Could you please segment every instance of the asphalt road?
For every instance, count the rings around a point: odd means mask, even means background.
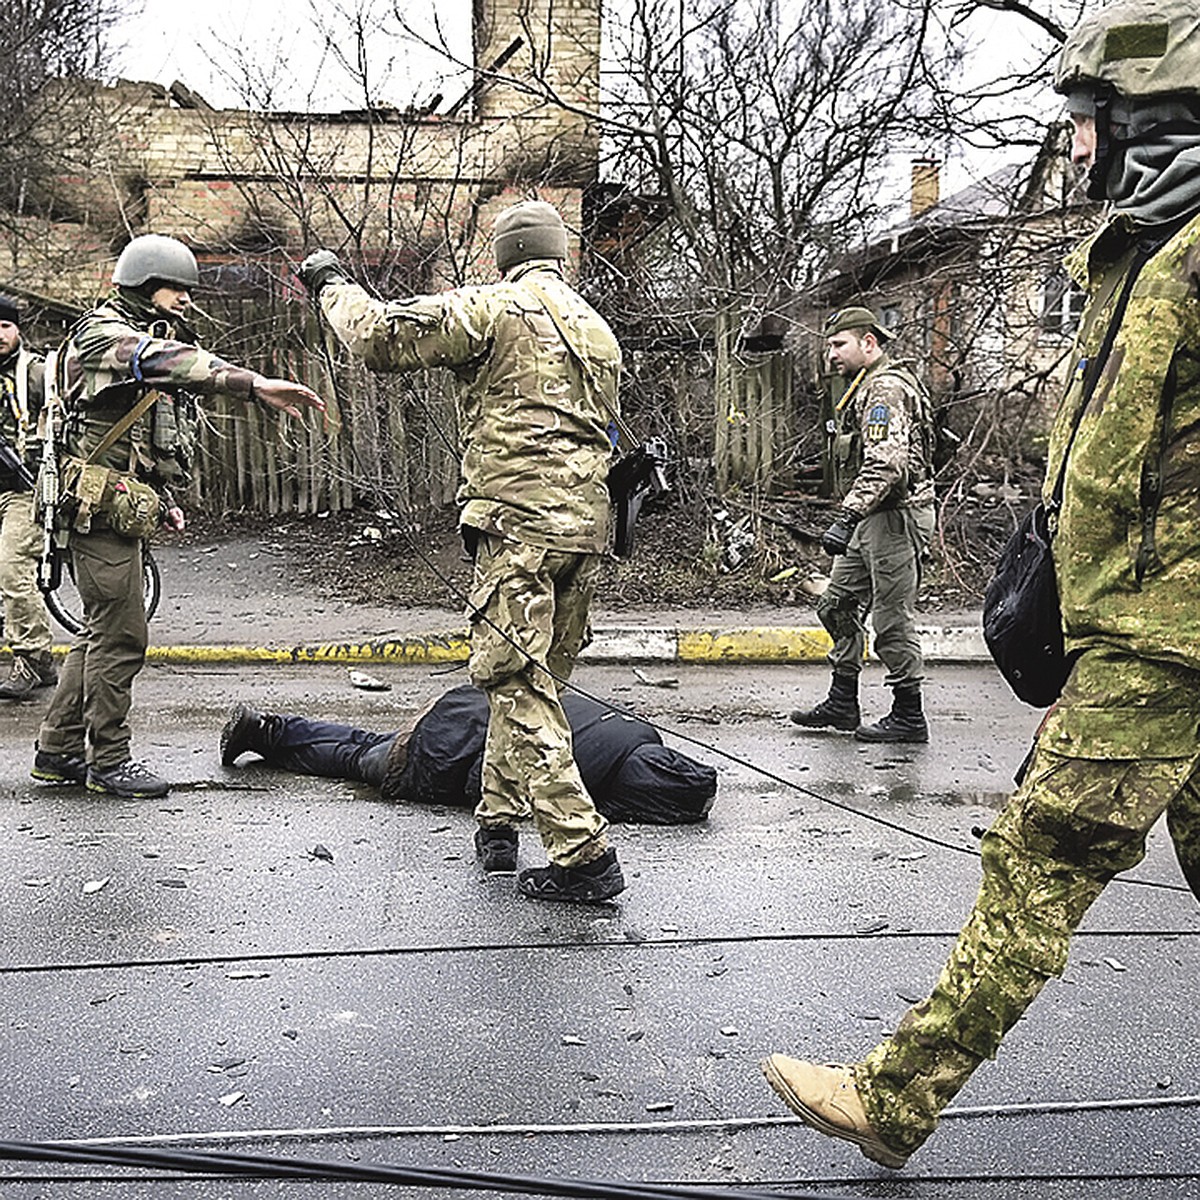
[[[596,909],[524,901],[509,880],[480,878],[473,862],[469,813],[386,804],[348,785],[218,765],[217,733],[234,699],[385,728],[461,678],[410,667],[372,667],[394,690],[375,694],[350,688],[344,666],[290,667],[148,667],[137,684],[136,752],[179,784],[163,802],[119,802],[26,779],[41,703],[0,707],[0,893],[7,916],[0,980],[4,1001],[2,1124],[11,1140],[139,1138],[151,1145],[575,1178],[675,1181],[874,1197],[1111,1197],[1132,1200],[1196,1197],[1200,1134],[1200,1051],[1195,1013],[1200,917],[1160,827],[1136,877],[1168,888],[1114,884],[1090,913],[1063,981],[1052,983],[993,1063],[978,1071],[938,1135],[897,1175],[789,1121],[756,1069],[773,1049],[829,1059],[862,1054],[930,984],[977,886],[976,831],[995,814],[1037,721],[986,667],[938,667],[927,698],[935,738],[929,747],[862,746],[842,735],[802,735],[783,718],[797,700],[823,694],[823,668],[650,667],[650,686],[622,667],[582,667],[577,682],[696,740],[720,772],[719,800],[703,828],[617,827],[614,838],[631,886],[616,904]],[[96,1167],[47,1167],[0,1163],[0,1198],[250,1198],[429,1194],[343,1183],[200,1181]],[[886,697],[873,672],[867,706],[881,713]],[[543,860],[532,833],[522,840],[523,864]],[[1111,1108],[1111,1101],[1152,1101],[1155,1107]]]

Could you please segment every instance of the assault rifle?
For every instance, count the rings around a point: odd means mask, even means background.
[[[634,547],[634,527],[644,500],[667,493],[670,488],[665,473],[668,456],[666,442],[661,438],[653,437],[638,445],[615,461],[609,469],[608,486],[615,517],[614,555],[623,559],[631,555]]]
[[[22,491],[32,491],[36,485],[36,480],[25,463],[13,447],[6,439],[0,438],[0,474],[6,474],[16,479],[20,486],[17,490]]]
[[[59,403],[57,380],[58,352],[53,350],[47,357],[45,377],[46,394],[43,412],[43,426],[42,458],[37,480],[36,511],[40,519],[43,531],[43,547],[38,566],[37,581],[39,589],[46,594],[54,591],[61,585],[63,549],[59,543],[57,520],[60,492],[59,468],[55,440]]]

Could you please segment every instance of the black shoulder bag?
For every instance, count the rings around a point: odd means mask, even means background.
[[[1121,293],[1102,344],[1094,360],[1088,364],[1081,399],[1049,502],[1040,502],[1024,517],[1004,548],[985,593],[982,622],[984,638],[992,658],[1017,697],[1030,705],[1047,708],[1059,698],[1074,661],[1065,651],[1061,608],[1051,547],[1054,531],[1053,519],[1061,506],[1066,472],[1072,446],[1114,342],[1138,273],[1157,247],[1139,247],[1132,260]]]

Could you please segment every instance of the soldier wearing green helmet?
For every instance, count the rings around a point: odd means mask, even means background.
[[[126,798],[158,797],[168,793],[169,783],[132,758],[129,721],[133,683],[144,662],[149,635],[142,600],[142,541],[159,524],[182,530],[183,515],[164,489],[187,478],[196,395],[224,394],[248,402],[254,400],[299,418],[301,407],[323,408],[320,399],[304,385],[264,376],[221,359],[196,346],[185,322],[199,275],[193,251],[175,238],[150,233],[131,239],[116,260],[111,296],[73,325],[47,373],[47,420],[62,424],[56,439],[66,453],[59,463],[63,494],[58,510],[67,532],[72,575],[84,607],[85,630],[68,654],[37,739],[32,777],[50,784],[83,784],[93,791]]]
[[[761,1065],[773,1089],[802,1120],[823,1133],[852,1142],[872,1161],[899,1169],[935,1130],[940,1114],[1050,980],[1065,970],[1071,936],[1111,878],[1142,861],[1148,831],[1163,814],[1184,876],[1200,898],[1200,513],[1200,10],[1194,0],[1117,0],[1084,21],[1065,41],[1055,79],[1075,127],[1072,160],[1088,169],[1091,193],[1112,205],[1102,228],[1069,255],[1067,267],[1088,298],[1051,441],[1043,496],[1055,527],[1053,554],[1071,675],[1042,725],[1013,797],[982,840],[983,878],[977,901],[931,994],[905,1014],[894,1032],[855,1064],[829,1066],[773,1054]],[[1054,503],[1055,482],[1062,477],[1062,503]]]

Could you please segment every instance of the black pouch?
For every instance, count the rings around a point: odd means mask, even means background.
[[[647,498],[663,494],[669,490],[664,471],[667,460],[666,442],[659,438],[651,438],[614,461],[610,467],[608,478],[608,489],[614,512],[615,527],[613,553],[617,558],[626,558],[632,554],[634,546],[634,527],[643,503]]]
[[[983,609],[983,636],[994,661],[1017,697],[1035,707],[1047,707],[1058,699],[1070,672],[1071,660],[1065,652],[1061,613],[1046,510],[1040,502],[1022,521],[1004,549],[985,594]]]

